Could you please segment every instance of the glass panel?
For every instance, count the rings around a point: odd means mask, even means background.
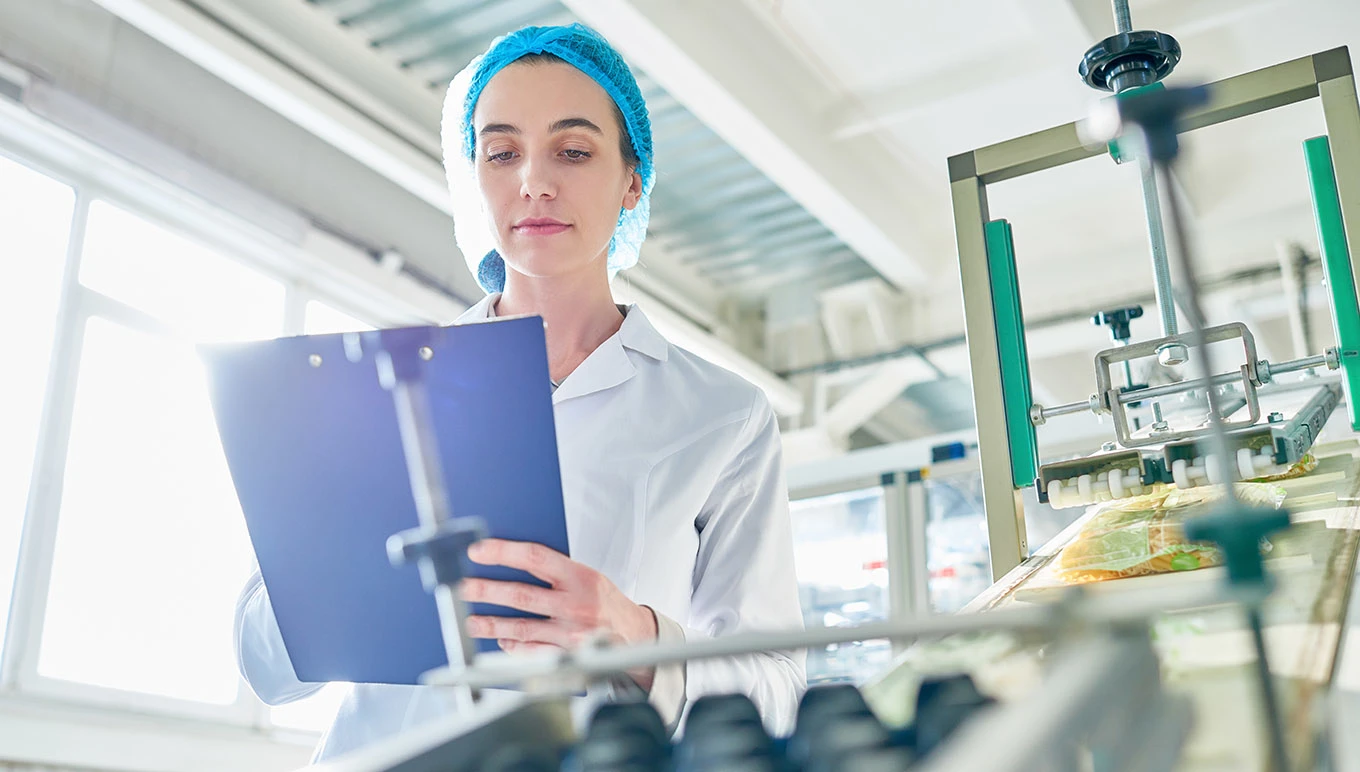
[[[284,293],[283,285],[224,255],[106,203],[96,201],[91,207],[80,278],[84,285],[160,319],[197,342],[270,338],[280,334]]]
[[[980,469],[973,469],[967,472],[944,476],[931,476],[925,480],[929,513],[927,524],[928,565],[930,574],[929,592],[932,609],[940,613],[952,613],[959,610],[991,584],[988,537],[983,505]]]
[[[308,335],[345,332],[373,330],[373,326],[340,311],[322,302],[313,300],[306,303],[305,314],[304,333]]]
[[[887,618],[888,608],[887,546],[883,488],[874,488],[791,502],[795,563],[805,624],[810,627],[850,625]],[[837,681],[858,682],[882,669],[891,659],[891,648],[885,640],[826,647],[825,651],[808,651],[807,672],[809,683]]]
[[[4,639],[19,546],[29,490],[58,309],[62,276],[75,197],[71,188],[12,161],[0,157],[0,233],[4,234],[6,255],[4,281],[0,281],[0,329],[7,331],[4,358],[4,398],[0,400],[0,642]]]
[[[48,607],[38,665],[39,673],[54,678],[223,705],[235,701],[239,684],[232,641],[233,608],[251,568],[251,549],[212,417],[203,370],[191,346],[147,335],[97,317],[88,322],[77,390]],[[263,329],[258,320],[241,313],[246,321],[236,328],[226,319],[216,329],[229,336],[253,334]]]
[[[349,684],[336,682],[326,684],[317,694],[292,703],[271,708],[270,720],[276,727],[321,733],[329,728],[339,708],[341,702],[349,691]]]

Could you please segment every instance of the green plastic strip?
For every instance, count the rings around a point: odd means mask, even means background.
[[[1360,322],[1360,309],[1347,241],[1328,138],[1324,136],[1304,141],[1304,150],[1307,163],[1324,270],[1331,297],[1333,317],[1338,337],[1344,388],[1352,430],[1360,431]]]
[[[1033,401],[1011,226],[1004,219],[986,223],[986,238],[990,280],[1005,411],[1014,485],[1018,488],[1033,484],[1037,476],[1037,435],[1030,416]]]

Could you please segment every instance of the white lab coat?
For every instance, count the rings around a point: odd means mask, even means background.
[[[631,307],[617,333],[599,346],[554,392],[553,401],[571,557],[603,573],[631,599],[678,623],[688,641],[752,630],[802,629],[794,570],[790,526],[777,420],[763,393],[739,377],[666,342],[637,307]],[[803,654],[768,652],[750,657],[690,662],[684,668],[684,691],[687,703],[704,694],[744,692],[758,704],[771,731],[789,731],[805,681]],[[317,753],[317,759],[332,757],[449,713],[454,707],[446,691],[431,687],[361,684],[353,686]],[[284,704],[315,692],[321,685],[300,683],[294,675],[258,572],[242,594],[236,613],[236,639],[240,671],[259,697],[268,704]],[[485,320],[498,295],[490,295],[459,318],[458,322]]]

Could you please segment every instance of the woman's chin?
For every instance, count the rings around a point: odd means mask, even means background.
[[[553,279],[576,275],[587,269],[590,261],[568,259],[559,253],[555,254],[543,254],[519,255],[507,261],[507,268],[526,277],[536,279]]]

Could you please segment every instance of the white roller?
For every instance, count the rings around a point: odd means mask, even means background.
[[[1056,509],[1065,508],[1062,499],[1062,483],[1057,480],[1051,480],[1047,487],[1047,493],[1049,501],[1049,505]]]
[[[1262,449],[1254,458],[1253,462],[1257,475],[1262,476],[1267,472],[1274,473],[1276,466],[1272,449],[1267,447]]]
[[[1207,455],[1204,460],[1206,476],[1210,485],[1215,485],[1224,482],[1220,479],[1219,464],[1215,456]]]
[[[1083,474],[1077,478],[1077,488],[1082,503],[1089,503],[1093,501],[1092,484],[1092,480],[1090,474]]]
[[[1175,459],[1172,464],[1172,474],[1174,483],[1179,488],[1188,490],[1191,486],[1189,475],[1189,463],[1184,459]]]
[[[1124,476],[1122,470],[1115,470],[1108,476],[1108,482],[1111,494],[1116,499],[1125,497]]]
[[[1254,460],[1254,456],[1249,448],[1242,448],[1237,451],[1236,457],[1239,479],[1249,479],[1256,476]]]

